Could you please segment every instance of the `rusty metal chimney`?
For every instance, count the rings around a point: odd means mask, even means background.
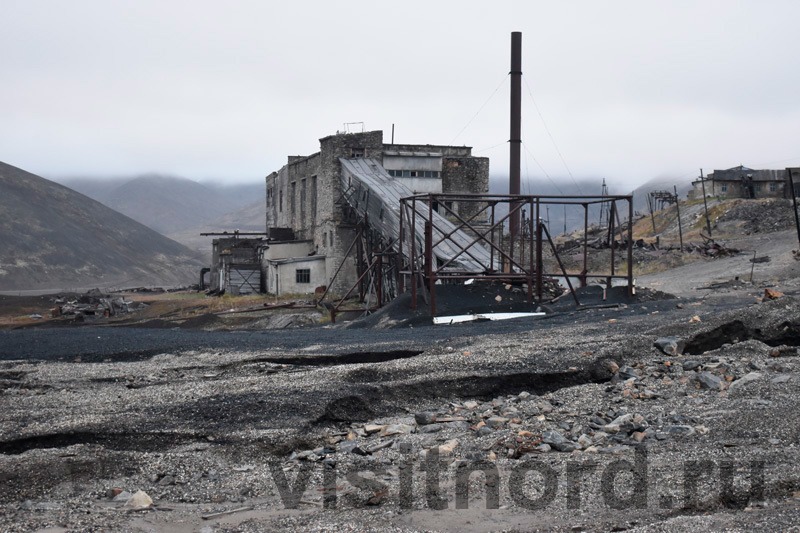
[[[520,195],[520,167],[521,145],[521,71],[522,32],[511,32],[511,64],[510,75],[511,79],[510,102],[510,137],[509,141],[510,149],[509,172],[509,195]],[[520,215],[517,211],[510,218],[510,239],[513,255],[513,248],[519,230],[520,220]],[[513,209],[514,203],[509,205]]]

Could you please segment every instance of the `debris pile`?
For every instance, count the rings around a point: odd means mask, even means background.
[[[51,299],[57,305],[49,310],[52,318],[63,316],[75,316],[76,319],[81,320],[88,318],[110,317],[134,312],[148,306],[144,303],[125,300],[121,297],[114,297],[104,294],[99,289],[93,289],[76,299],[69,299],[62,297]]]
[[[698,253],[705,256],[713,258],[720,257],[726,257],[740,254],[740,249],[727,247],[709,238],[704,238],[704,243],[689,243],[685,245],[685,250],[691,253]]]
[[[790,229],[794,228],[795,222],[791,201],[787,199],[777,199],[764,201],[740,200],[718,218],[715,223],[731,221],[744,221],[743,228],[747,234],[758,233],[766,233]]]

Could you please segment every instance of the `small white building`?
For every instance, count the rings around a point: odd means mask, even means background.
[[[314,293],[316,288],[325,285],[326,281],[325,255],[317,255],[311,240],[304,241],[270,242],[262,254],[262,269],[265,279],[265,288],[267,293],[279,296],[289,294],[307,294]]]

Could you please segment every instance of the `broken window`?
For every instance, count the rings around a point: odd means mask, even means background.
[[[774,182],[769,184],[769,191],[771,192],[775,192],[776,190],[776,185]]]
[[[295,200],[296,196],[296,182],[292,182],[291,184],[290,193],[290,209],[291,215],[295,215],[296,211],[296,204]]]
[[[311,176],[311,207],[312,225],[316,217],[317,205],[317,176]]]
[[[300,205],[300,211],[301,223],[305,223],[306,205],[307,191],[306,182],[306,178],[301,180]]]
[[[364,148],[351,148],[351,158],[362,158],[366,157],[366,152]]]
[[[296,269],[296,283],[301,283],[305,284],[310,283],[310,269]]]
[[[283,192],[282,188],[279,192],[279,211],[282,212],[283,202]]]

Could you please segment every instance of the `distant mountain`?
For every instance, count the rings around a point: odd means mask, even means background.
[[[168,237],[187,246],[201,253],[203,257],[210,261],[211,243],[213,237],[199,235],[205,232],[218,232],[227,231],[231,232],[237,229],[243,232],[265,232],[265,215],[266,211],[265,200],[263,195],[257,201],[191,229],[169,234]]]
[[[139,223],[73,190],[7,164],[0,162],[0,290],[55,289],[78,287],[93,287],[157,285],[177,285],[192,282],[197,278],[201,263],[195,252]]]
[[[254,200],[265,196],[266,191],[265,182],[261,180],[256,182],[240,183],[235,183],[231,184],[214,181],[200,181],[201,185],[213,190],[220,197],[224,198],[236,208],[246,206],[252,204]]]
[[[180,177],[155,174],[148,174],[139,176],[123,178],[85,178],[75,177],[59,179],[58,182],[102,203],[165,235],[193,228],[246,205],[264,195],[264,183],[229,184],[211,181],[201,183]]]
[[[543,180],[529,181],[524,180],[521,184],[522,194],[543,195],[562,195],[567,196],[600,195],[602,190],[602,178],[591,180],[583,180],[576,182],[557,178],[555,183]],[[643,214],[648,212],[647,202],[646,198],[650,191],[659,190],[673,190],[673,185],[677,185],[679,195],[685,200],[686,194],[691,188],[691,182],[687,178],[677,179],[665,177],[651,179],[633,190],[634,200],[634,211]],[[546,221],[549,215],[550,229],[553,234],[564,233],[564,206],[550,206],[549,213],[546,208],[541,215]],[[566,210],[567,230],[571,231],[582,228],[584,223],[582,207],[569,206]],[[498,194],[508,194],[508,176],[493,176],[490,180],[490,192]],[[590,225],[600,223],[600,206],[596,204],[589,207],[588,221]],[[631,194],[631,190],[622,190],[610,180],[606,180],[609,187],[609,195],[624,195]],[[619,213],[621,219],[627,219],[627,207],[624,203],[619,206],[624,212]],[[498,207],[499,211],[508,212]]]

